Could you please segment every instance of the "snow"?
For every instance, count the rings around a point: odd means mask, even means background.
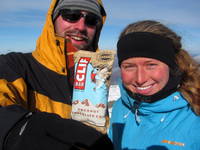
[[[108,102],[108,106],[109,116],[111,116],[112,108],[114,102],[121,96],[119,86],[117,85],[111,85],[109,89]]]
[[[120,96],[120,90],[118,85],[111,85],[109,89],[109,93],[108,100],[109,102],[117,100]]]

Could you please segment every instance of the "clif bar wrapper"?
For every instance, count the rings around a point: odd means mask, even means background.
[[[75,67],[74,82],[73,92],[72,105],[72,119],[78,120],[84,122],[97,126],[105,126],[106,122],[106,118],[108,102],[108,94],[110,83],[110,77],[111,77],[113,62],[114,64],[115,51],[109,50],[104,50],[96,52],[82,51],[83,50],[76,52],[74,56]]]

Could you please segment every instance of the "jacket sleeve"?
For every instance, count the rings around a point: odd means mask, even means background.
[[[0,56],[0,96],[0,106],[7,106],[13,104],[19,104],[23,106],[26,106],[27,92],[27,87],[23,79],[19,73],[22,70],[18,69],[21,68],[18,66],[19,64],[16,65],[15,61],[12,61],[12,56],[11,58],[6,55],[5,56],[1,55]]]
[[[43,112],[39,112],[31,113],[24,109],[18,105],[11,105],[13,106],[1,107],[0,110],[0,122],[4,122],[0,124],[0,149],[9,150],[45,150],[43,149],[53,150],[57,149],[62,150],[96,150],[108,149],[110,150],[114,149],[112,143],[106,134],[103,134],[88,126],[82,123],[75,120],[68,119],[64,119],[55,114]]]

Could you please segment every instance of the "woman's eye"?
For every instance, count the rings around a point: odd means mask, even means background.
[[[157,65],[158,64],[150,63],[152,64],[148,64],[146,65],[153,66]]]
[[[123,66],[123,68],[130,68],[132,66]]]
[[[135,66],[133,65],[123,65],[122,68],[126,70],[131,70],[135,68]]]
[[[157,64],[151,63],[146,65],[148,66],[146,67],[150,68],[154,68],[158,65]]]

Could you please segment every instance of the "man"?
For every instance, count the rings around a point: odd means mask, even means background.
[[[99,37],[106,15],[101,0],[53,0],[48,11],[45,25],[40,37],[38,38],[36,48],[32,53],[11,53],[0,56],[0,106],[8,106],[6,107],[0,107],[0,119],[2,123],[0,126],[0,149],[22,149],[22,147],[29,149],[56,149],[55,146],[61,146],[57,149],[67,149],[66,145],[71,148],[75,143],[75,147],[79,146],[83,148],[94,147],[91,146],[106,140],[110,146],[108,138],[101,138],[103,136],[93,129],[73,120],[66,120],[70,117],[71,111],[72,81],[70,78],[73,76],[73,62],[72,60],[74,52],[79,49],[91,51],[96,51],[98,48],[98,43]],[[92,137],[88,139],[89,145],[84,139],[89,136]],[[36,140],[33,145],[30,144],[30,140]],[[35,113],[29,114],[30,111]],[[103,139],[98,142],[99,138]],[[69,135],[65,133],[69,131]],[[67,137],[72,141],[68,141]],[[42,147],[42,142],[45,145]],[[55,144],[48,144],[53,142]],[[22,145],[20,144],[26,144],[26,146]],[[50,113],[52,113],[58,114],[56,115]],[[85,134],[89,132],[90,134]]]
[[[103,24],[102,24],[105,17],[105,11],[102,6],[102,5],[98,4],[98,2],[93,0],[87,1],[89,0],[83,1],[75,1],[71,0],[65,1],[67,0],[61,0],[57,5],[54,11],[53,16],[53,20],[55,27],[55,31],[57,35],[71,40],[72,43],[76,48],[85,50],[96,51],[98,42],[99,35]]]
[[[30,110],[34,111],[36,110],[55,113],[64,118],[70,118],[71,109],[72,83],[69,81],[73,79],[73,64],[72,57],[77,48],[90,51],[97,51],[99,37],[106,15],[101,0],[53,0],[48,11],[45,25],[41,35],[37,41],[36,50],[31,53],[24,54],[20,53],[11,53],[6,55],[0,56],[0,105],[5,106],[13,104],[19,104]]]

